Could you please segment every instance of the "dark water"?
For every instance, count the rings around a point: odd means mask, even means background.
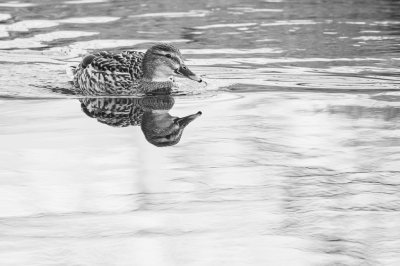
[[[269,265],[273,266],[400,265],[400,137],[400,56],[400,2],[387,0],[341,1],[274,0],[264,1],[130,1],[75,1],[0,2],[0,201],[0,265],[78,265]],[[202,111],[203,115],[188,125],[176,147],[160,148],[148,144],[139,126],[111,127],[99,117],[90,117],[81,110],[82,97],[74,92],[64,69],[79,62],[82,55],[97,51],[145,50],[155,42],[169,42],[179,47],[191,69],[204,77],[207,86],[197,87],[188,81],[181,85],[169,114],[180,117]],[[129,123],[130,107],[113,104],[102,115],[116,123]]]

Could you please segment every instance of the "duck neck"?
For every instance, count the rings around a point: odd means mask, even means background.
[[[173,79],[171,79],[171,74],[166,74],[171,72],[170,68],[163,65],[163,61],[156,58],[150,53],[150,54],[146,52],[143,59],[142,64],[143,75],[140,81],[140,92],[146,93],[157,90],[167,89],[171,89],[173,86]]]
[[[147,79],[142,79],[140,82],[140,92],[145,93],[163,89],[170,89],[173,87],[173,83],[172,80],[156,81],[151,80]]]

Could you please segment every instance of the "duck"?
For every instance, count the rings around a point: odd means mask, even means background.
[[[118,127],[139,126],[148,142],[157,147],[165,147],[175,145],[179,143],[184,130],[189,124],[202,115],[201,111],[187,116],[181,117],[173,116],[169,114],[175,102],[174,98],[169,95],[157,95],[155,96],[147,96],[140,98],[128,97],[130,98],[120,97],[116,97],[110,98],[106,97],[98,98],[80,98],[81,108],[84,113],[91,118],[97,119],[98,122],[114,127]]]
[[[84,56],[79,65],[70,69],[73,76],[73,83],[76,90],[79,94],[89,96],[95,96],[114,95],[112,96],[125,95],[145,94],[164,90],[171,90],[174,85],[174,75],[179,75],[201,83],[203,78],[193,73],[185,64],[183,57],[178,48],[170,44],[163,43],[159,43],[150,47],[145,53],[137,51],[128,50],[117,54],[105,51]]]

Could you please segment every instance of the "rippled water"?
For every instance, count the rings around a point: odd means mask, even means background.
[[[0,1],[0,201],[0,265],[256,265],[290,266],[311,265],[400,265],[400,137],[400,56],[400,2],[394,0],[332,1],[309,0],[219,1],[149,1],[143,2],[95,0],[61,1]],[[149,144],[138,126],[130,120],[131,100],[111,100],[104,110],[103,99],[87,99],[75,93],[65,70],[67,66],[77,64],[85,54],[103,50],[118,52],[127,49],[145,50],[155,42],[169,42],[179,47],[191,69],[204,77],[207,85],[199,88],[186,81],[179,88],[170,115],[182,117],[202,110],[203,115],[187,126],[177,146],[159,148]]]

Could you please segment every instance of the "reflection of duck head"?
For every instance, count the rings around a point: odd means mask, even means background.
[[[201,112],[181,118],[169,115],[169,110],[174,106],[174,100],[171,96],[165,95],[164,96],[146,97],[142,101],[144,109],[144,113],[142,119],[141,128],[148,142],[158,147],[162,147],[175,145],[180,141],[184,128],[191,122],[203,114]]]

